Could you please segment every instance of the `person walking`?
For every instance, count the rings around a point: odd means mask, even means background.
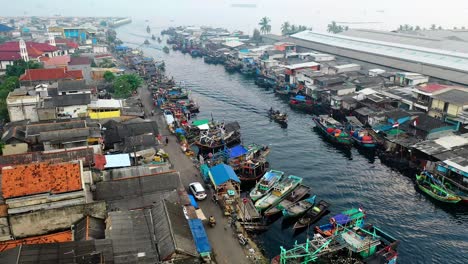
[[[167,136],[165,139],[165,144],[167,147],[169,140],[169,139]]]

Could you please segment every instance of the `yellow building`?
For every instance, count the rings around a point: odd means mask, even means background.
[[[88,106],[88,116],[92,119],[99,119],[116,118],[121,116],[121,110],[123,106],[124,105],[122,100],[108,99],[99,99],[96,101],[92,101]]]
[[[444,90],[432,96],[433,100],[432,101],[430,110],[429,115],[437,118],[441,118],[450,123],[455,123],[459,126],[460,125],[468,124],[468,91],[462,88],[451,88],[453,89]]]

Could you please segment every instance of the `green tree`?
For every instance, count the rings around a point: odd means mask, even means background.
[[[126,98],[131,96],[132,92],[136,91],[138,87],[142,85],[143,81],[140,77],[134,74],[124,74],[124,75],[116,77],[113,83],[114,90],[115,92],[115,96],[119,98]]]
[[[344,27],[340,25],[339,25],[334,21],[332,21],[329,25],[328,23],[327,30],[328,32],[336,34],[344,31]]]
[[[111,72],[110,71],[106,71],[103,75],[103,79],[104,78],[106,82],[111,82],[115,79],[115,75]]]
[[[416,31],[420,31],[421,30],[420,26],[417,25],[415,28]]]
[[[405,30],[404,29],[404,26],[403,25],[399,25],[399,26],[398,30],[401,31]]]
[[[271,21],[268,17],[264,17],[260,20],[259,24],[261,33],[265,34],[270,32],[271,30],[271,25],[269,24]]]
[[[107,26],[107,22],[103,20],[103,21],[100,22],[100,26],[105,27]]]
[[[443,30],[442,26],[440,26],[439,25],[438,30]]]
[[[8,76],[10,77],[6,77],[4,81],[0,85],[0,119],[7,120],[8,122],[9,116],[7,108],[6,99],[7,98],[9,93],[19,86],[19,81],[18,77],[12,76]]]
[[[262,40],[260,31],[256,28],[255,30],[254,28],[252,39],[254,41],[257,43],[261,42],[261,40]]]
[[[432,30],[436,30],[436,25],[434,24],[432,24],[430,28]]]
[[[287,21],[285,22],[281,25],[281,29],[282,35],[286,35],[289,34],[289,33],[291,29],[290,26],[291,28],[291,24]]]
[[[7,64],[5,76],[14,76],[18,77],[25,73],[26,69],[37,69],[42,67],[42,65],[36,62],[32,61],[26,62],[23,60],[18,60],[13,63],[13,65],[8,65]]]

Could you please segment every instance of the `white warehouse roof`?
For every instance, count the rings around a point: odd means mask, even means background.
[[[468,54],[466,53],[455,52],[421,47],[366,39],[326,33],[318,33],[310,31],[305,31],[292,35],[292,37],[297,39],[319,43],[336,47],[343,48],[380,55],[416,62],[463,71],[468,72]]]

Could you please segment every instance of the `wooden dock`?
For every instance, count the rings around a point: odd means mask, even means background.
[[[253,222],[261,220],[262,216],[261,215],[256,209],[251,199],[245,198],[241,198],[241,200],[237,205],[238,214],[238,219],[242,222]],[[242,199],[246,199],[246,203],[244,203]]]

